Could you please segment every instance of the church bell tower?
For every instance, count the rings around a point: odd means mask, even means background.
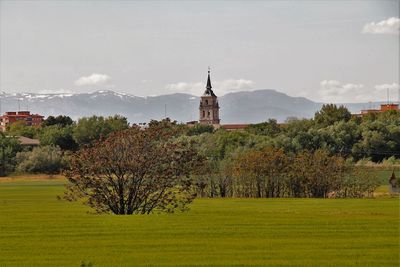
[[[200,124],[211,125],[218,125],[220,124],[219,113],[219,106],[217,97],[214,93],[212,89],[210,75],[210,67],[208,70],[208,76],[206,89],[201,97],[199,109],[199,120]]]

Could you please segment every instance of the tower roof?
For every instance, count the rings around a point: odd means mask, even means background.
[[[216,96],[213,91],[212,88],[210,76],[210,68],[208,69],[208,73],[207,84],[206,89],[203,95],[207,95]]]
[[[207,86],[206,87],[207,89],[211,89],[212,88],[211,84],[210,75],[210,69],[208,72]]]

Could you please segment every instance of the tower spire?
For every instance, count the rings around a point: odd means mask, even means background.
[[[210,77],[210,65],[208,68],[208,75],[207,84],[206,88],[209,90],[212,89]]]
[[[214,92],[213,92],[211,83],[210,74],[210,67],[208,67],[208,75],[206,89],[204,93],[204,95],[208,95],[215,96]]]

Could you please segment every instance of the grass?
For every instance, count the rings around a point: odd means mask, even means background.
[[[144,216],[93,215],[87,213],[88,209],[79,203],[70,203],[57,200],[56,196],[63,192],[63,179],[48,180],[42,179],[11,179],[0,183],[0,266],[80,266],[82,262],[91,263],[95,266],[261,266],[399,266],[399,198],[353,199],[198,199],[193,203],[189,212],[176,214],[156,214]]]

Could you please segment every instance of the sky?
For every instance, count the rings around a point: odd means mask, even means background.
[[[386,100],[388,88],[390,98],[396,101],[399,88],[399,26],[400,0],[356,1],[132,1],[17,1],[0,0],[0,90],[9,93],[21,92],[44,93],[81,93],[99,90],[110,90],[141,96],[181,93],[201,95],[204,91],[209,65],[214,91],[218,96],[231,92],[264,89],[274,89],[292,96],[302,96],[318,102],[365,102]]]

